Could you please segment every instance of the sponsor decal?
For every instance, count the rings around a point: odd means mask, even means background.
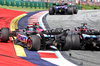
[[[58,11],[61,12],[61,10]]]
[[[27,41],[27,37],[23,35],[19,34],[17,34],[17,39],[23,42],[26,42]]]

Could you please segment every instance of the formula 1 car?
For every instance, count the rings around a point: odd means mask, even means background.
[[[36,25],[31,26],[27,26],[27,28],[23,29],[16,29],[16,31],[12,31],[12,36],[16,36],[18,38],[16,39],[15,40],[15,44],[18,44],[24,47],[25,47],[29,50],[35,50],[33,51],[37,50],[36,51],[40,49],[46,49],[51,47],[51,48],[56,49],[52,47],[57,47],[59,50],[66,50],[66,46],[65,43],[64,38],[60,37],[60,39],[58,35],[61,34],[63,34],[67,31],[69,31],[69,29],[63,30],[62,28],[58,28],[49,30],[43,30],[40,26],[35,24]]]
[[[9,32],[9,28],[1,28],[0,31],[0,41],[3,42],[7,42],[9,39],[10,33]]]
[[[85,23],[83,23],[83,26],[75,28],[75,31],[71,31],[68,29],[63,30],[62,28],[51,29],[49,30],[44,30],[38,25],[29,26],[25,29],[17,29],[17,30],[12,32],[13,37],[14,36],[17,36],[17,39],[15,40],[15,44],[18,44],[22,46],[27,47],[28,50],[36,50],[43,49],[47,49],[51,47],[51,48],[55,49],[56,46],[56,49],[61,50],[68,50],[72,49],[76,50],[83,49],[94,48],[98,48],[99,50],[100,44],[100,32],[93,29],[91,29],[87,28]]]
[[[87,28],[86,24],[87,26],[87,23],[82,23],[82,26],[80,27],[75,28],[75,31],[73,32],[71,32],[71,34],[70,38],[67,38],[70,40],[66,41],[69,43],[66,43],[72,47],[69,49],[84,49],[82,50],[89,49],[94,49],[92,48],[100,49],[100,31],[99,31],[92,29]],[[78,46],[74,48],[73,46],[75,46],[73,45]]]
[[[72,14],[77,14],[78,10],[77,6],[75,5],[69,5],[66,3],[62,4],[54,4],[54,6],[49,8],[49,15],[53,15],[58,13],[61,14],[61,13],[65,14],[69,14],[74,15]]]

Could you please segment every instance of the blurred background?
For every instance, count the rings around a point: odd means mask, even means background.
[[[51,7],[52,7],[54,3],[61,3],[63,1],[65,1],[63,2],[70,4],[68,3],[75,4],[76,4],[79,10],[85,10],[96,9],[100,9],[100,0],[4,0],[0,0],[0,8],[4,8],[8,9],[19,10],[29,12],[34,10],[35,11],[44,10],[48,10],[50,6]]]
[[[64,2],[71,3],[69,2],[73,3],[72,2],[79,4],[87,4],[92,5],[96,5],[100,6],[100,0],[63,0]],[[61,0],[15,0],[18,1],[33,1],[46,2],[57,3],[61,3],[63,1]]]

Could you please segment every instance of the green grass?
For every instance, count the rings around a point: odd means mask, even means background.
[[[0,4],[0,8],[3,8],[8,9],[21,11],[28,12],[38,11],[45,10],[49,10],[45,8],[44,9],[42,8],[38,9],[40,8],[36,8],[36,10],[33,6],[33,8],[27,7],[29,8],[23,7],[23,9],[20,5],[19,7],[15,6],[14,7],[12,6],[7,6],[5,5],[1,6]],[[100,9],[100,6],[95,6],[91,5],[93,6],[87,5],[81,5],[83,9],[84,8],[86,10],[91,10],[95,8],[96,7],[98,9]],[[80,6],[79,3],[78,6]]]
[[[91,10],[95,8],[96,7],[98,9],[100,9],[100,6],[97,6],[91,5],[92,6],[88,5],[81,5],[83,9],[84,8],[86,10]],[[78,6],[80,6],[79,3]]]
[[[29,12],[38,11],[45,10],[49,10],[45,8],[44,9],[42,8],[38,9],[40,8],[36,8],[36,10],[33,6],[33,8],[27,7],[29,8],[23,7],[23,9],[20,5],[19,7],[13,6],[15,7],[11,6],[7,6],[5,5],[1,6],[0,4],[0,8],[2,8],[14,10],[22,11]]]

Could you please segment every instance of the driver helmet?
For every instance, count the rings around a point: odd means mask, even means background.
[[[33,31],[33,28],[29,28],[29,31]]]
[[[86,23],[82,23],[81,29],[87,29],[87,25],[86,27],[87,24]]]
[[[35,23],[35,27],[37,24],[38,23]]]
[[[87,29],[87,26],[81,26],[81,29]]]

